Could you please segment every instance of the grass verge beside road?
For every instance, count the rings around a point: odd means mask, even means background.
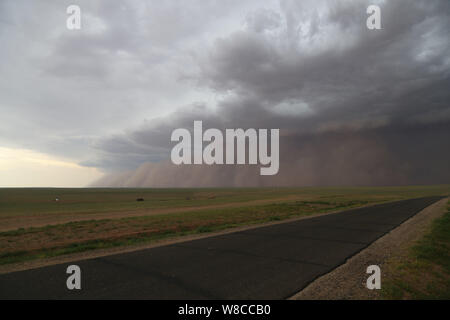
[[[434,221],[428,233],[409,250],[405,256],[399,261],[388,263],[390,270],[383,281],[382,296],[385,299],[450,299],[450,201],[447,206],[447,211],[444,216]]]

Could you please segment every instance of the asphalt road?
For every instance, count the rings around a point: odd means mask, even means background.
[[[402,201],[346,211],[340,213],[293,222],[280,224],[239,232],[128,253],[0,275],[0,299],[222,299],[285,299],[299,291],[316,278],[332,270],[377,239],[441,198],[435,197]],[[72,263],[81,267],[81,290],[69,291],[66,286],[67,275],[66,270]]]

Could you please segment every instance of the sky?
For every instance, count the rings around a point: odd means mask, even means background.
[[[40,187],[125,186],[134,187],[337,185],[393,185],[450,183],[450,39],[450,2],[446,0],[327,0],[271,0],[183,1],[179,0],[151,1],[52,1],[2,0],[0,4],[0,187]],[[192,128],[194,120],[201,120],[208,128],[280,128],[280,173],[272,178],[257,175],[258,166],[175,166],[170,163],[171,133],[175,128]],[[381,7],[381,30],[367,30],[367,7],[373,3]],[[81,9],[81,30],[68,30],[66,7],[76,3]]]

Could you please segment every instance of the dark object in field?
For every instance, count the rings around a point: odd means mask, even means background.
[[[136,199],[137,202],[141,202],[145,201],[144,198],[140,198]]]

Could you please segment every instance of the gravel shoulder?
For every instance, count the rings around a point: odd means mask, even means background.
[[[381,299],[380,290],[368,290],[366,287],[366,281],[369,276],[366,272],[367,267],[371,265],[378,265],[381,269],[381,282],[383,285],[383,276],[389,275],[389,267],[388,260],[394,257],[401,259],[402,255],[406,254],[408,248],[411,246],[425,234],[432,221],[440,217],[445,213],[446,205],[450,198],[446,198],[439,201],[423,210],[386,235],[376,241],[356,255],[348,259],[346,263],[340,266],[331,272],[320,277],[314,281],[301,291],[290,298],[290,300],[366,300]]]

